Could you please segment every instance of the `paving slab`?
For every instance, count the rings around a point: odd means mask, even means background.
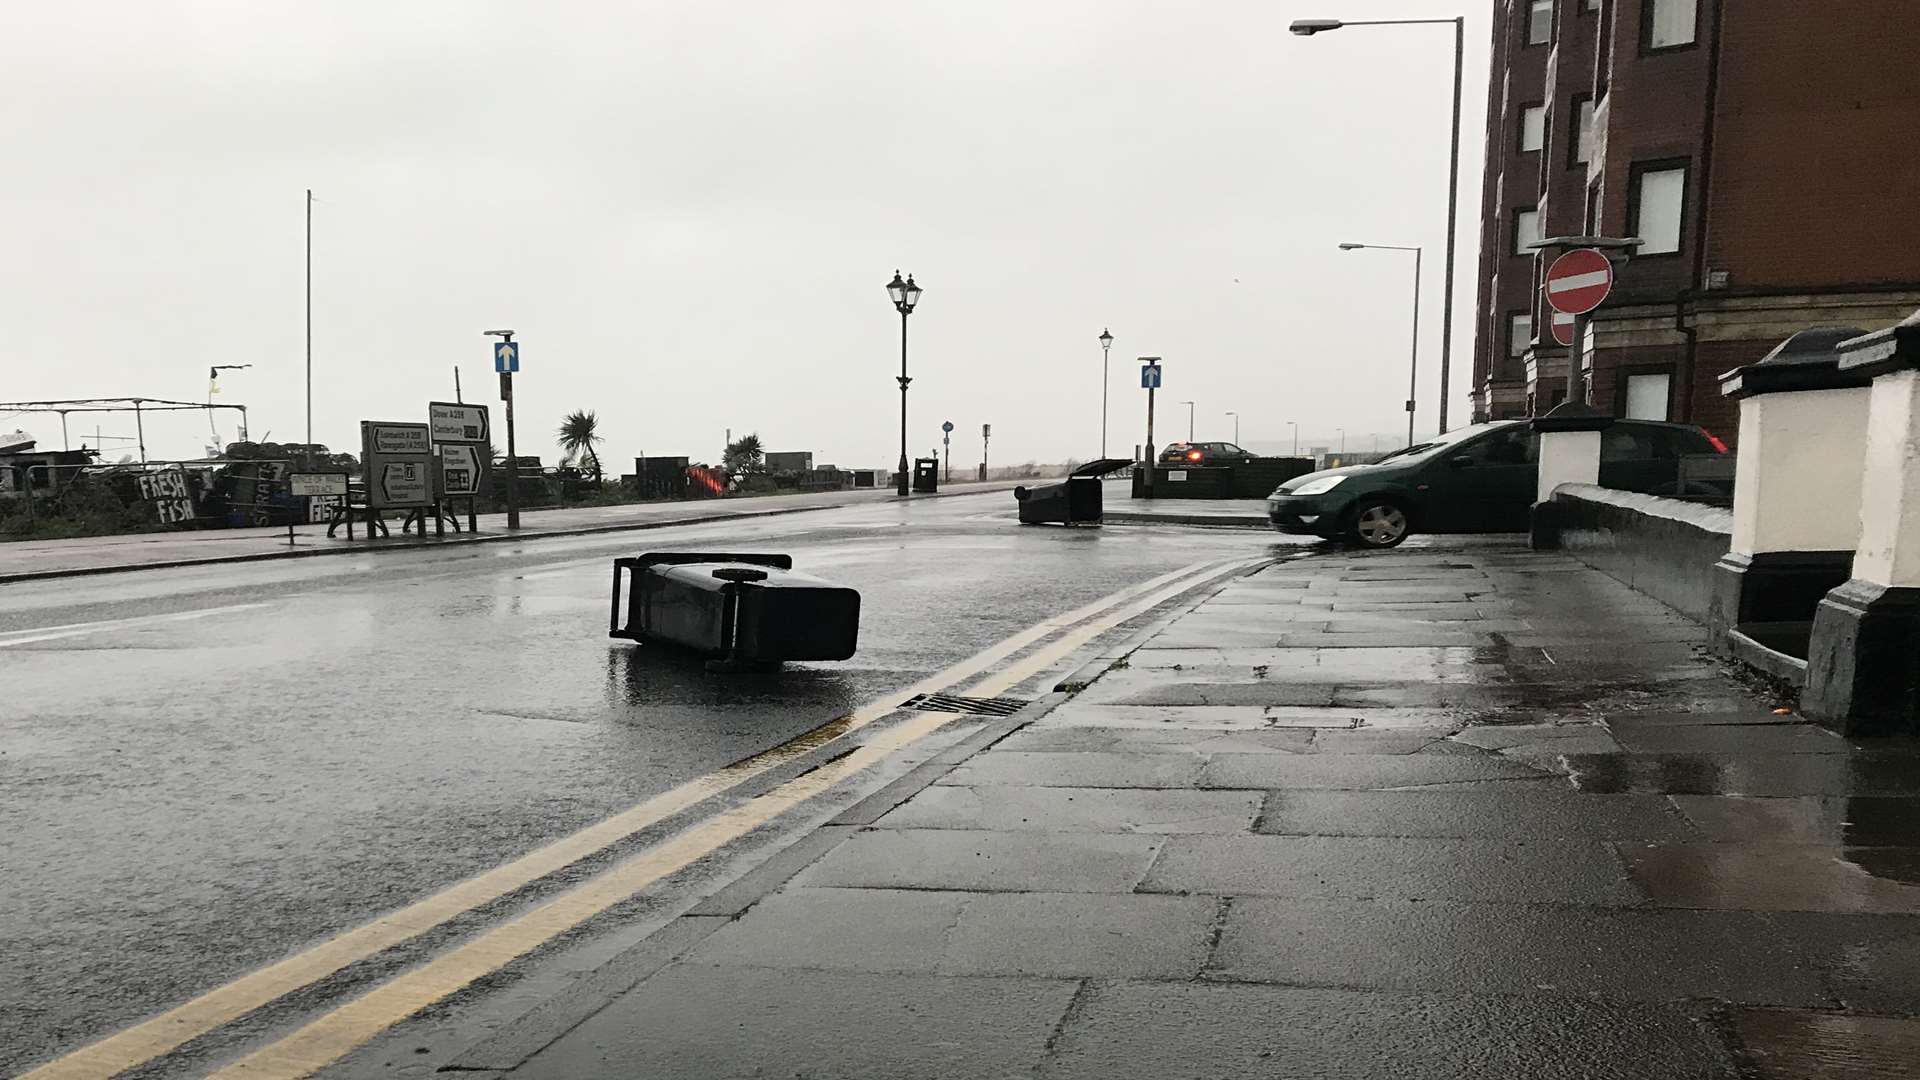
[[[1842,754],[1855,751],[1856,745],[1827,729],[1810,723],[1743,726],[1725,725],[1699,725],[1654,727],[1628,724],[1614,730],[1614,737],[1626,751],[1636,753],[1722,753],[1742,755],[1775,754]]]
[[[1664,797],[1645,795],[1591,795],[1570,791],[1559,785],[1511,785],[1492,788],[1447,788],[1389,791],[1276,791],[1269,793],[1257,827],[1260,832],[1281,835],[1648,840],[1686,841],[1700,838],[1698,830],[1679,815]]]
[[[1753,1080],[1908,1080],[1915,1075],[1915,1063],[1920,1061],[1920,1020],[1822,1012],[1763,1010],[1743,1010],[1732,1016],[1731,1027],[1742,1046]]]
[[[995,745],[995,752],[1049,752],[1072,751],[1126,753],[1169,753],[1206,754],[1229,751],[1241,752],[1305,753],[1317,739],[1315,729],[1238,730],[1232,731],[1170,727],[1151,728],[1108,726],[1091,727],[1033,726],[1016,733]]]
[[[1198,974],[1210,953],[1220,901],[1212,897],[1046,893],[982,895],[969,903],[951,934],[942,966],[943,972],[1068,977],[1190,979]]]
[[[1265,796],[1257,792],[1107,789],[1071,787],[975,787],[935,785],[880,819],[877,825],[884,828],[946,829],[1052,832],[1079,831],[1150,834],[1199,833],[1238,833],[1250,831]]]
[[[1186,728],[1225,731],[1295,728],[1331,729],[1460,727],[1461,710],[1442,708],[1374,708],[1334,709],[1281,706],[1136,706],[1072,701],[1037,722],[1034,727],[1077,727],[1100,726],[1155,729]]]
[[[1834,1006],[1818,970],[1792,949],[1786,937],[1762,915],[1748,912],[1642,910],[1492,903],[1477,904],[1389,901],[1318,901],[1239,898],[1229,905],[1220,942],[1208,975],[1230,980],[1474,994],[1491,993],[1593,995],[1613,1000],[1668,1001],[1707,998],[1743,1004],[1817,1007]]]
[[[1160,837],[1082,833],[1034,833],[925,829],[886,829],[858,833],[794,880],[795,886],[938,889],[989,891],[1128,892],[1142,879],[1165,839]]]
[[[1920,846],[1920,797],[1745,797],[1672,795],[1672,803],[1700,828],[1707,839],[1725,842],[1803,843],[1858,847]]]
[[[1821,973],[1829,990],[1846,1009],[1920,1015],[1920,916],[1782,912],[1770,916],[1782,936]]]
[[[1040,1062],[1055,1026],[1079,988],[1075,981],[1013,978],[967,978],[682,965],[670,968],[620,997],[514,1072],[515,1077],[571,1079],[586,1077],[740,1078],[753,1076],[864,1078],[872,1080],[1026,1075]]]
[[[1156,754],[1081,752],[1034,752],[996,751],[981,755],[948,773],[939,783],[965,786],[1002,785],[1127,788],[1179,788],[1196,786],[1208,758],[1195,754],[1173,753]]]
[[[765,896],[736,921],[714,933],[688,954],[685,962],[696,965],[722,964],[883,972],[931,972],[939,968],[948,935],[973,893],[951,891],[821,888],[796,887]]]
[[[1199,777],[1199,786],[1210,788],[1246,789],[1296,789],[1313,788],[1359,790],[1459,783],[1464,781],[1539,778],[1546,775],[1524,764],[1495,756],[1334,754],[1289,756],[1249,754],[1218,754],[1209,759]]]
[[[1155,1080],[1460,1080],[1464,1078],[1553,1080],[1732,1080],[1738,1074],[1726,1044],[1711,1028],[1672,1006],[1529,996],[1397,994],[1272,986],[1126,982],[1092,987],[1067,1019],[1039,1075],[1050,1080],[1113,1080],[1117,1077],[1151,1077]]]
[[[1686,843],[1620,847],[1632,875],[1657,906],[1741,910],[1920,914],[1920,848],[1837,848],[1826,845]]]
[[[1251,836],[1171,836],[1140,887],[1142,891],[1238,896],[1267,895],[1306,898],[1392,899],[1527,902],[1626,906],[1644,902],[1644,896],[1603,843],[1586,841],[1504,841],[1351,837]]]
[[[1573,781],[1584,790],[1599,792],[1639,792],[1765,796],[1829,795],[1836,796],[1920,796],[1920,770],[1911,754],[1858,751],[1841,754],[1777,754],[1773,755],[1695,754],[1567,754],[1566,763]]]

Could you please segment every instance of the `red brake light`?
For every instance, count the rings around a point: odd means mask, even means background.
[[[1189,451],[1187,455],[1188,460],[1195,461],[1200,461],[1203,456],[1202,452],[1196,450],[1192,451]]]
[[[1717,453],[1726,454],[1730,452],[1729,447],[1719,438],[1712,433],[1703,429],[1703,432]]]

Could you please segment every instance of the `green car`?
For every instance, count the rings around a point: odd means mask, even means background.
[[[1525,419],[1469,426],[1399,451],[1378,462],[1312,473],[1284,482],[1267,499],[1268,518],[1280,532],[1345,540],[1369,548],[1395,547],[1413,533],[1525,532],[1537,487],[1538,437]],[[1681,479],[1681,459],[1726,456],[1727,446],[1705,430],[1692,425],[1621,419],[1602,432],[1600,483],[1605,487],[1665,495],[1687,494],[1725,497],[1731,493],[1730,471],[1700,491],[1700,482]]]

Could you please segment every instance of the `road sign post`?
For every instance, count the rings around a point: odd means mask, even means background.
[[[950,420],[942,423],[943,438],[944,482],[951,484],[951,434],[955,426]]]
[[[1154,450],[1154,417],[1155,395],[1162,382],[1161,357],[1139,357],[1142,364],[1141,384],[1147,391],[1147,432],[1143,466],[1144,470],[1143,486],[1145,495],[1151,499],[1153,490]]]
[[[1543,291],[1550,310],[1570,316],[1566,400],[1584,402],[1586,398],[1583,375],[1587,315],[1601,305],[1613,288],[1614,274],[1612,264],[1605,253],[1595,248],[1588,247],[1570,250],[1556,258],[1543,279]],[[1556,318],[1551,323],[1554,338],[1560,341],[1560,323]]]
[[[517,449],[516,444],[512,375],[519,370],[518,344],[512,341],[513,331],[488,331],[489,336],[500,336],[503,340],[493,348],[495,367],[500,376],[507,432],[507,528],[514,531],[520,528]]]

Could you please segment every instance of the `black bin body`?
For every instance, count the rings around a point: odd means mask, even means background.
[[[939,461],[934,458],[917,458],[913,460],[912,490],[921,493],[937,493],[939,475]]]
[[[792,571],[788,555],[656,553],[616,560],[609,636],[639,641],[672,643],[711,657],[756,664],[796,660],[844,660],[854,655],[857,647],[860,598],[857,591]],[[621,608],[623,578],[629,577],[624,623]]]
[[[1015,489],[1019,521],[1024,524],[1060,523],[1067,524],[1099,522],[1103,514],[1103,475],[1129,466],[1131,462],[1121,459],[1101,459],[1076,468],[1065,481]]]

